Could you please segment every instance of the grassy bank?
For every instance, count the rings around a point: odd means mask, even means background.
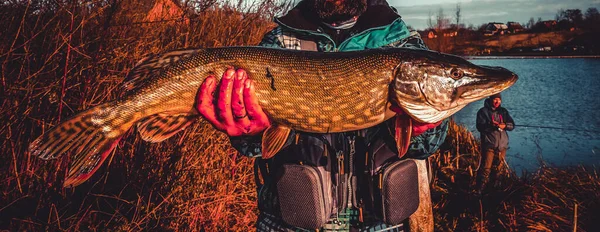
[[[449,136],[439,154],[431,157],[434,173],[433,194],[436,223],[436,230],[443,231],[575,231],[596,231],[600,227],[596,224],[600,219],[600,177],[595,168],[587,168],[582,166],[557,168],[544,165],[536,171],[531,173],[525,173],[519,177],[513,171],[509,170],[500,173],[496,178],[496,184],[488,186],[481,197],[472,193],[479,159],[479,144],[465,127],[452,123],[450,127]]]
[[[256,199],[251,159],[240,157],[230,146],[226,137],[201,120],[164,143],[152,144],[143,141],[132,131],[122,140],[106,162],[90,180],[74,189],[61,188],[69,156],[46,163],[30,155],[26,150],[30,142],[52,126],[77,112],[119,97],[120,82],[135,63],[147,54],[171,49],[256,44],[265,32],[273,26],[269,18],[283,6],[267,2],[253,10],[235,6],[212,5],[174,20],[144,21],[144,15],[126,14],[123,9],[140,8],[131,1],[98,1],[85,6],[61,3],[33,3],[29,1],[17,1],[12,4],[0,4],[0,19],[6,26],[0,37],[1,86],[0,97],[0,171],[0,230],[19,231],[99,230],[106,231],[173,230],[242,231],[251,230],[256,219]],[[574,222],[574,206],[578,205],[578,227],[590,231],[600,212],[598,192],[599,179],[595,171],[581,168],[562,169],[546,168],[521,178],[510,175],[501,176],[498,188],[492,189],[480,200],[469,195],[477,154],[477,144],[463,127],[453,125],[444,148],[431,159],[434,169],[434,197],[437,228],[442,231],[482,229],[503,231],[507,229],[532,230],[571,230]]]

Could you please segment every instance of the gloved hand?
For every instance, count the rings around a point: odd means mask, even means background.
[[[217,129],[225,133],[231,137],[246,135],[255,135],[263,131],[270,126],[270,122],[267,116],[261,108],[255,95],[255,90],[253,81],[247,78],[247,73],[242,69],[235,70],[229,67],[223,75],[219,84],[217,95],[213,94],[217,88],[215,76],[211,76],[207,77],[201,86],[198,92],[196,102],[196,108],[200,114],[212,124]]]
[[[414,137],[420,135],[426,131],[430,129],[434,128],[440,125],[442,121],[435,123],[423,123],[412,120],[412,129],[411,136]],[[406,113],[399,107],[395,105],[391,105],[390,109],[400,115],[402,115]]]
[[[504,123],[501,123],[497,124],[498,128],[502,130],[504,130],[506,128],[506,124]]]

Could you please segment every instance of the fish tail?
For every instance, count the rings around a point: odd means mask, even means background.
[[[134,117],[127,117],[125,112],[119,111],[115,103],[108,103],[90,109],[76,115],[68,120],[61,123],[50,130],[30,144],[29,150],[31,154],[45,160],[55,159],[58,158],[68,151],[73,151],[68,174],[63,186],[68,187],[73,187],[78,185],[90,178],[115,147],[128,129],[132,126],[135,121]]]

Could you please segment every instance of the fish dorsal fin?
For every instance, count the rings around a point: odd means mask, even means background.
[[[166,68],[192,56],[203,49],[187,49],[185,50],[177,50],[159,54],[152,54],[140,60],[129,73],[123,82],[123,88],[127,91],[131,91],[136,89],[146,83],[150,80],[161,75]]]
[[[397,115],[395,123],[395,136],[396,144],[398,151],[398,157],[400,158],[404,156],[407,152],[411,141],[412,129],[412,120],[409,115],[402,114],[404,115]]]
[[[186,114],[178,114],[160,113],[145,118],[137,123],[137,129],[142,139],[149,142],[161,142],[169,138],[178,132],[182,130],[191,124],[197,117],[193,115],[185,113]]]
[[[289,127],[278,125],[273,125],[266,129],[263,134],[262,143],[262,158],[267,159],[271,158],[278,152],[283,148],[291,131]]]

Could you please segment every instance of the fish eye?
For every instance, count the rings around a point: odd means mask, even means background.
[[[450,71],[450,76],[454,79],[459,79],[463,77],[464,76],[464,72],[461,70],[455,68]]]

